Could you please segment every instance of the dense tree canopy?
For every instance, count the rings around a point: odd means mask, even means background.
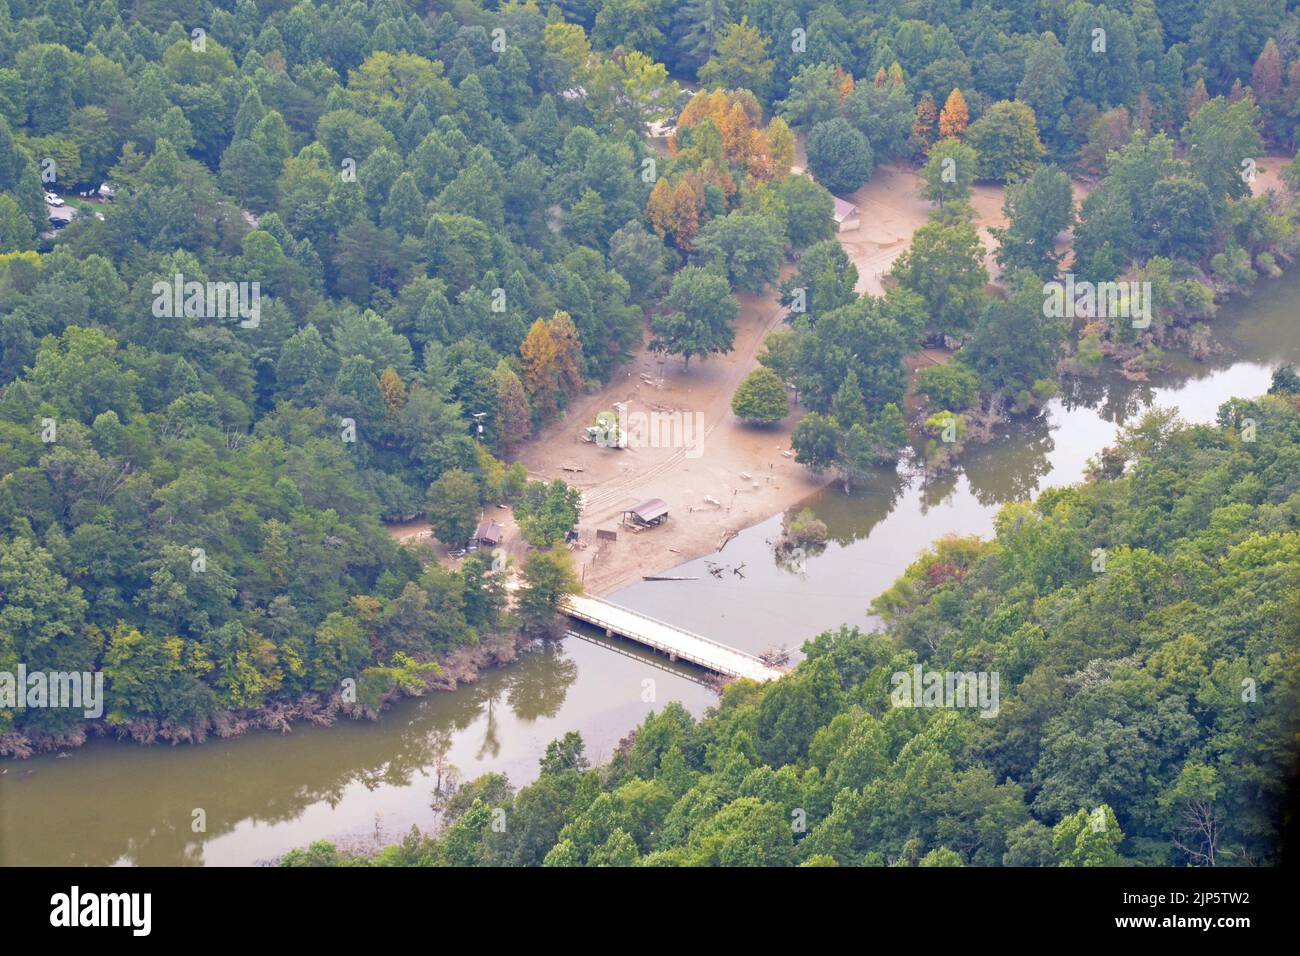
[[[395,695],[419,691],[445,654],[477,643],[552,632],[558,600],[578,586],[562,542],[579,517],[576,489],[533,481],[511,456],[645,345],[689,361],[732,350],[741,295],[777,294],[790,313],[735,396],[734,413],[756,423],[786,418],[791,387],[806,411],[790,438],[798,461],[853,485],[902,454],[914,405],[920,418],[1040,408],[1062,370],[1116,354],[1140,376],[1159,346],[1197,341],[1220,296],[1245,291],[1295,258],[1300,163],[1281,171],[1290,194],[1254,195],[1260,153],[1295,151],[1300,110],[1300,20],[1288,4],[1221,0],[1112,4],[588,0],[428,3],[0,0],[0,669],[102,670],[109,685],[108,732],[183,741],[302,700],[370,716]],[[575,734],[548,748],[540,780],[514,795],[499,779],[468,790],[445,835],[386,852],[453,864],[1063,864],[1272,862],[1294,677],[1297,428],[1292,372],[1268,399],[1226,405],[1219,428],[1174,428],[1158,419],[1128,433],[1087,484],[1006,509],[993,542],[941,541],[878,604],[885,632],[821,634],[791,677],[764,688],[738,684],[703,721],[672,705],[651,717],[606,768],[590,769]],[[880,295],[858,295],[859,274],[837,237],[831,195],[857,191],[883,163],[915,164],[934,214],[897,259]],[[888,706],[888,675],[915,663],[1004,674],[1006,721]],[[1151,326],[1091,315],[1077,342],[1041,305],[1062,264],[1055,240],[1074,224],[1072,268],[1082,279],[1150,282]],[[486,506],[509,501],[531,553],[512,609],[493,555],[443,563],[429,547],[399,545],[382,522],[424,515],[442,546],[465,546]],[[81,715],[61,708],[0,709],[0,750],[14,753],[84,737]],[[1008,184],[993,291],[969,200],[991,181]],[[956,349],[954,360],[909,382],[907,358],[927,341]],[[490,803],[518,816],[506,832],[490,828]],[[1268,443],[1238,437],[1245,417],[1270,430]],[[1106,575],[1087,569],[1093,548],[1110,550]],[[1092,188],[1074,216],[1071,175]],[[323,847],[306,862],[347,859]]]
[[[513,793],[492,790],[490,778],[466,789],[453,822],[438,836],[416,836],[379,854],[380,865],[659,865],[1087,866],[1276,863],[1297,717],[1297,676],[1300,672],[1300,469],[1300,404],[1282,394],[1254,401],[1232,400],[1220,408],[1219,425],[1186,427],[1157,412],[1122,434],[1108,475],[1003,508],[992,539],[949,538],[929,548],[873,606],[886,625],[874,634],[845,627],[808,640],[804,659],[788,677],[763,685],[741,682],[727,689],[719,706],[697,721],[676,703],[651,714],[605,767],[591,769],[576,734],[551,743],[536,781]],[[937,671],[996,671],[1000,677],[996,720],[974,707],[901,705],[891,689],[915,667]],[[291,864],[356,861],[323,844],[286,859]],[[1238,424],[1248,418],[1267,428],[1271,441],[1244,442]],[[491,827],[488,805],[504,810],[508,826]],[[1095,570],[1094,548],[1109,552],[1104,572]]]

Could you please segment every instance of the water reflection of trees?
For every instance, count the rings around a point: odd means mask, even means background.
[[[204,844],[249,823],[274,824],[298,818],[307,807],[322,801],[335,808],[355,782],[372,790],[382,786],[409,787],[421,772],[443,762],[457,737],[487,713],[488,717],[478,754],[496,756],[502,748],[495,711],[503,698],[516,716],[525,721],[556,716],[579,672],[560,644],[550,644],[529,653],[513,665],[485,674],[478,683],[397,705],[374,724],[355,725],[344,722],[329,728],[299,728],[284,737],[259,733],[243,739],[199,745],[193,752],[168,753],[169,762],[134,753],[107,755],[123,759],[106,779],[130,790],[115,793],[110,812],[100,807],[96,814],[106,825],[95,828],[97,839],[73,845],[61,864],[105,866],[122,859],[137,865],[202,865]],[[206,810],[207,833],[195,835],[190,829],[192,807]],[[148,775],[166,777],[151,787]],[[103,798],[98,789],[84,800]]]
[[[481,761],[485,756],[493,758],[498,756],[501,748],[495,712],[496,698],[491,696],[486,703],[483,739],[475,756]]]
[[[960,474],[957,470],[946,470],[938,472],[926,472],[921,474],[919,478],[919,497],[918,502],[921,513],[925,514],[932,508],[940,506],[955,492]]]
[[[907,478],[895,468],[879,467],[874,469],[846,495],[840,482],[830,485],[786,514],[786,522],[798,511],[810,508],[816,517],[827,525],[829,540],[844,546],[867,537],[875,527],[893,511],[907,486]],[[783,559],[777,548],[775,561],[781,566]]]
[[[1062,378],[1058,395],[1058,400],[1065,410],[1071,410],[1079,408],[1097,408],[1104,402],[1110,383],[1110,376],[1075,376],[1067,375]]]
[[[808,558],[814,558],[820,556],[825,550],[825,543],[817,544],[809,544],[787,548],[774,543],[773,550],[774,562],[778,568],[790,574],[801,575],[805,574],[807,570],[806,562]]]
[[[971,492],[981,505],[989,506],[1031,498],[1051,469],[1050,456],[1055,449],[1055,442],[1049,422],[1044,415],[1030,419],[1017,421],[1013,438],[1001,440],[994,445],[973,449],[965,458],[963,466]]]
[[[1063,376],[1059,399],[1064,409],[1071,410],[1081,407],[1096,410],[1101,418],[1113,424],[1123,424],[1140,415],[1154,403],[1156,390],[1182,387],[1192,381],[1202,379],[1230,367],[1243,358],[1231,349],[1195,361],[1171,352],[1167,356],[1169,370],[1152,374],[1147,381],[1134,381],[1126,378],[1111,366],[1104,374],[1093,377]]]
[[[1151,382],[1131,381],[1118,374],[1114,373],[1094,378],[1065,378],[1059,398],[1062,405],[1067,411],[1079,408],[1093,409],[1104,420],[1113,424],[1120,424],[1149,407],[1153,400],[1155,387]]]
[[[514,713],[523,720],[531,721],[556,717],[567,695],[568,688],[576,681],[578,674],[577,664],[567,656],[562,644],[548,643],[532,654],[542,659],[542,666],[512,669],[508,690],[508,700]]]

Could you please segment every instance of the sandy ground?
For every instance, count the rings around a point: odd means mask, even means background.
[[[816,491],[830,476],[817,480],[789,456],[789,435],[802,411],[771,427],[749,426],[734,418],[729,400],[742,379],[755,368],[765,335],[781,326],[785,311],[772,295],[741,295],[734,351],[705,361],[694,359],[686,369],[678,358],[663,359],[644,348],[599,391],[571,398],[565,415],[527,443],[517,455],[534,480],[562,479],[583,492],[579,545],[573,549],[574,563],[588,593],[606,595],[645,574],[659,573],[683,561],[716,550],[728,535],[777,514]],[[628,448],[605,448],[581,439],[598,412],[613,410],[618,402],[626,402],[629,422],[654,413],[664,416],[678,414],[640,440],[630,437]],[[634,532],[622,525],[622,510],[650,498],[661,498],[670,505],[670,518],[663,525]],[[456,564],[445,547],[431,537],[428,521],[419,519],[388,525],[397,540],[429,546],[441,562]],[[506,529],[504,547],[517,570],[529,551],[508,508],[492,506],[483,511]],[[597,541],[596,529],[616,531],[617,541]]]
[[[1282,181],[1281,174],[1283,167],[1292,161],[1292,157],[1280,154],[1269,154],[1258,158],[1256,166],[1256,175],[1254,180],[1251,184],[1253,194],[1257,196],[1270,191],[1285,192],[1286,188]]]
[[[578,397],[561,421],[547,428],[521,451],[520,458],[534,478],[560,478],[583,491],[583,512],[579,527],[582,545],[574,551],[575,562],[588,593],[607,594],[645,574],[659,573],[683,561],[716,550],[727,536],[794,505],[823,484],[785,454],[799,411],[775,426],[757,427],[739,422],[730,410],[730,399],[743,377],[755,368],[765,335],[781,326],[785,310],[770,296],[741,296],[734,352],[683,368],[680,358],[663,359],[644,349],[596,394]],[[584,429],[600,411],[612,410],[616,402],[626,402],[629,421],[658,412],[664,424],[640,441],[631,435],[628,448],[607,448],[580,440]],[[635,532],[622,524],[622,511],[649,498],[662,498],[671,509],[665,524]],[[596,541],[596,529],[617,532],[617,541]],[[670,417],[680,414],[680,427]]]
[[[781,327],[785,313],[773,291],[762,296],[741,295],[734,351],[683,367],[679,358],[662,358],[644,348],[599,391],[573,398],[564,416],[527,443],[517,455],[533,479],[562,479],[584,492],[579,544],[572,552],[586,592],[604,596],[646,575],[661,573],[682,562],[717,550],[730,535],[790,508],[834,478],[830,473],[816,478],[793,460],[788,439],[803,410],[796,408],[784,422],[764,427],[746,425],[732,414],[729,401],[740,381],[755,368],[765,335]],[[862,209],[860,226],[839,236],[860,272],[859,292],[882,294],[881,281],[916,229],[927,221],[931,205],[917,196],[918,174],[908,167],[882,166],[852,198]],[[599,412],[610,410],[626,401],[628,417],[679,414],[700,432],[679,430],[676,442],[640,442],[626,449],[603,448],[580,438]],[[651,497],[665,500],[671,513],[665,524],[635,532],[622,525],[623,510]],[[1001,223],[1002,188],[982,185],[973,199],[982,233],[990,249],[987,227]],[[488,508],[484,513],[506,527],[505,548],[517,569],[526,559],[528,549],[507,509]],[[397,539],[428,544],[441,561],[454,563],[447,550],[429,535],[427,521],[417,520],[389,526]],[[918,357],[908,367],[945,360],[938,354]],[[617,541],[597,541],[597,529],[617,532]],[[802,169],[803,155],[800,141],[795,170]]]
[[[684,561],[715,551],[734,533],[791,508],[834,477],[816,477],[793,461],[788,437],[802,410],[775,426],[755,427],[735,419],[729,400],[742,379],[755,368],[765,335],[781,326],[785,310],[772,295],[742,297],[734,352],[683,368],[679,359],[665,360],[643,349],[612,383],[573,402],[562,420],[546,429],[521,451],[520,458],[533,478],[561,479],[583,490],[583,514],[579,527],[582,544],[574,550],[575,563],[588,593],[606,595],[644,575],[660,573]],[[861,273],[857,291],[882,295],[881,281],[916,229],[927,221],[932,206],[917,195],[918,175],[910,167],[884,166],[852,198],[862,210],[859,227],[838,237]],[[628,416],[679,413],[702,426],[703,443],[680,447],[603,448],[580,439],[598,412],[613,409],[616,402],[628,402]],[[672,509],[666,524],[634,533],[621,523],[623,510],[649,498],[662,498]],[[973,199],[982,235],[990,249],[994,247],[986,228],[1001,224],[1002,188],[982,185]],[[596,529],[616,531],[617,541],[597,541]],[[917,356],[916,365],[943,361],[945,356]],[[795,169],[805,161],[799,141]]]
[[[645,574],[659,573],[683,561],[717,550],[729,532],[739,531],[797,503],[824,484],[787,456],[790,432],[801,413],[797,410],[779,424],[763,427],[745,425],[732,414],[729,400],[742,379],[756,366],[764,337],[781,325],[785,311],[772,296],[741,296],[734,351],[684,368],[679,358],[662,359],[644,348],[597,393],[572,398],[565,415],[525,445],[518,457],[534,480],[562,479],[583,492],[579,545],[573,549],[574,563],[588,593],[606,595]],[[640,440],[630,436],[628,448],[607,448],[582,440],[583,431],[599,412],[613,410],[617,402],[626,402],[629,422],[641,415],[681,415]],[[635,532],[622,524],[622,511],[648,498],[662,498],[671,508],[665,524]],[[452,563],[448,550],[430,536],[428,521],[420,519],[389,525],[398,540],[429,545],[441,561]],[[518,569],[528,550],[508,509],[490,507],[484,512],[506,528],[505,549]],[[616,531],[617,541],[597,541],[596,529]]]
[[[859,271],[858,292],[879,296],[884,292],[884,279],[891,270],[895,261],[908,247],[913,232],[928,221],[933,205],[920,197],[921,180],[916,168],[891,164],[878,167],[870,181],[846,198],[858,205],[860,214],[858,227],[840,232],[840,240]],[[1007,226],[1007,220],[1002,211],[1006,189],[1001,185],[982,183],[974,185],[971,202],[976,214],[975,223],[986,250],[985,265],[992,279],[996,279],[1001,272],[993,258],[998,245],[988,230]],[[1076,207],[1086,194],[1086,188],[1078,182],[1073,184]],[[1058,242],[1061,249],[1068,248],[1068,234],[1063,234]]]
[[[522,447],[519,456],[533,479],[563,479],[584,493],[579,542],[572,554],[587,593],[606,596],[644,575],[657,574],[683,562],[718,550],[732,534],[792,507],[833,478],[828,474],[818,478],[793,461],[788,438],[803,410],[798,409],[776,426],[758,427],[739,422],[730,410],[730,398],[742,379],[755,368],[765,336],[782,325],[784,313],[773,292],[762,296],[741,295],[734,351],[684,368],[680,360],[659,357],[644,347],[598,392],[573,397],[564,416]],[[885,164],[850,198],[861,210],[859,227],[839,233],[841,242],[859,270],[858,292],[883,295],[883,280],[915,231],[928,220],[932,205],[918,196],[919,177],[915,168]],[[658,434],[624,449],[599,447],[580,438],[599,412],[612,410],[625,401],[629,417],[680,415],[678,428],[661,427]],[[990,228],[1004,226],[1002,186],[978,184],[971,199],[991,278],[998,276]],[[666,524],[634,532],[622,524],[622,511],[650,497],[663,499],[671,509]],[[507,507],[489,506],[483,514],[506,527],[505,548],[517,570],[527,558],[527,548]],[[389,526],[398,540],[427,543],[441,561],[454,563],[446,549],[430,537],[427,521],[417,520]],[[1261,158],[1253,187],[1256,195],[1277,186],[1285,156]],[[948,360],[943,350],[928,350],[908,360],[909,369]],[[794,169],[801,172],[806,161],[800,136]],[[596,530],[616,531],[616,541],[597,541]],[[1074,183],[1076,205],[1086,194],[1086,188]],[[1068,249],[1069,234],[1061,235],[1060,248]]]

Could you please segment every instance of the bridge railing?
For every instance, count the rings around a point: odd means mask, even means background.
[[[606,606],[654,625],[681,634],[690,639],[716,648],[726,653],[774,671],[780,671],[756,656],[629,608],[603,599],[579,595],[582,600],[600,606]],[[592,624],[613,630],[619,629],[615,623],[598,615],[579,610],[566,599],[564,603],[574,615]],[[671,650],[668,647],[655,644],[649,635],[642,635],[647,643],[660,649]],[[681,652],[677,650],[678,656],[684,656]]]

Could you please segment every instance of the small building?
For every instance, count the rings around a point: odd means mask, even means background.
[[[645,527],[662,524],[669,517],[669,507],[662,499],[655,498],[644,501],[631,508],[624,510],[623,515],[625,523],[630,517],[633,524]]]
[[[115,198],[115,189],[110,183],[106,182],[100,184],[97,191],[100,198],[106,201],[113,201]]]
[[[504,538],[504,528],[491,519],[485,519],[478,524],[470,544],[471,548],[476,547],[483,547],[496,548]]]
[[[859,208],[854,204],[838,197],[833,197],[833,219],[837,226],[838,231],[842,232],[858,228],[860,224]]]

